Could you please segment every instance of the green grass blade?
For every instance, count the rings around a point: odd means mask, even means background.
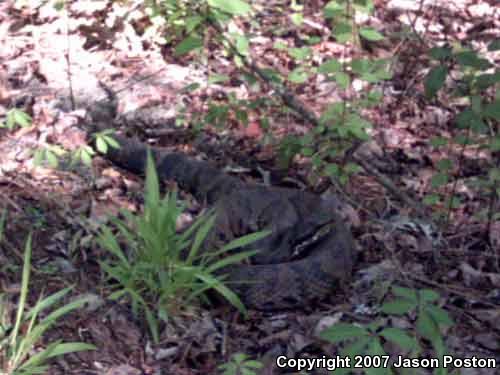
[[[202,244],[207,237],[208,233],[213,227],[215,219],[215,215],[212,215],[203,219],[203,224],[196,233],[195,238],[191,247],[186,263],[191,264],[195,258]]]
[[[263,238],[267,236],[272,232],[270,231],[259,231],[261,232],[257,232],[246,235],[238,238],[232,241],[226,245],[221,249],[222,252],[226,252],[236,248],[242,247],[246,246]]]
[[[43,299],[38,301],[36,305],[25,315],[25,319],[31,319],[34,315],[38,315],[40,312],[53,305],[68,293],[72,290],[72,287],[68,287],[61,290]]]
[[[258,251],[254,250],[252,251],[247,251],[231,255],[224,258],[218,261],[207,266],[205,270],[210,273],[222,268],[233,264],[237,264],[246,259],[256,254]]]
[[[32,251],[31,247],[32,241],[32,234],[30,233],[26,242],[24,254],[24,261],[22,274],[22,278],[21,291],[18,304],[16,318],[14,327],[11,338],[11,346],[15,347],[20,326],[22,319],[28,291],[28,287],[30,275],[31,259],[31,255]]]
[[[231,290],[219,280],[213,276],[207,273],[199,273],[195,276],[199,279],[205,284],[209,286],[215,290],[219,293],[229,302],[235,307],[243,314],[246,315],[247,311],[245,307],[236,293]]]
[[[145,202],[146,206],[152,208],[156,206],[160,201],[160,195],[159,182],[157,173],[152,153],[148,147],[147,164],[146,170],[145,193]]]
[[[58,319],[63,316],[76,309],[80,308],[88,302],[91,302],[91,296],[86,296],[88,297],[83,297],[78,299],[63,306],[50,313],[46,318],[41,321],[41,324],[46,324],[50,325],[54,323]]]

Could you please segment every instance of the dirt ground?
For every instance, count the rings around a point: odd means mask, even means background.
[[[250,113],[248,127],[231,117],[223,129],[208,125],[199,133],[188,117],[205,110],[208,99],[226,100],[229,93],[250,99],[263,94],[243,86],[236,66],[217,48],[207,53],[209,64],[200,64],[193,56],[174,57],[172,45],[155,43],[155,35],[146,33],[147,19],[141,15],[124,22],[125,3],[104,1],[67,1],[65,13],[56,10],[51,2],[34,2],[28,7],[16,6],[15,1],[0,2],[0,119],[12,108],[24,109],[33,119],[31,126],[14,130],[0,128],[0,208],[9,210],[3,239],[0,245],[0,290],[10,298],[12,312],[19,292],[24,244],[29,232],[33,232],[32,276],[29,303],[72,284],[72,297],[91,296],[94,302],[62,319],[39,346],[55,340],[82,341],[96,345],[98,350],[66,355],[51,362],[50,374],[212,374],[235,353],[244,353],[263,362],[262,374],[278,373],[276,356],[309,357],[338,354],[338,347],[317,337],[324,328],[341,321],[367,323],[380,316],[379,307],[392,283],[418,288],[429,288],[440,292],[439,304],[447,310],[456,323],[444,332],[447,349],[457,357],[495,358],[500,367],[500,220],[489,224],[476,214],[490,205],[488,197],[466,187],[467,177],[485,174],[491,156],[477,151],[460,160],[463,170],[456,182],[462,203],[451,211],[448,225],[439,230],[442,242],[436,246],[428,222],[413,220],[414,209],[398,201],[372,175],[363,172],[352,178],[341,193],[321,180],[314,186],[308,185],[309,162],[298,158],[285,173],[278,167],[276,152],[265,139],[267,132],[278,139],[288,134],[305,134],[311,126],[290,114],[276,114],[265,132],[259,122],[260,110]],[[269,173],[273,184],[336,192],[346,202],[344,215],[355,237],[359,255],[352,284],[328,300],[301,310],[267,313],[251,311],[247,320],[228,306],[192,306],[184,308],[162,328],[160,344],[150,342],[146,322],[133,316],[127,304],[110,301],[98,260],[105,256],[93,239],[98,227],[121,208],[141,210],[143,180],[96,156],[91,167],[72,165],[62,156],[56,169],[34,164],[33,149],[56,144],[71,151],[85,143],[86,133],[79,121],[92,104],[107,97],[100,82],[118,92],[121,128],[161,146],[208,159],[250,181],[261,182],[262,176],[252,167],[257,164]],[[371,158],[382,173],[419,201],[426,192],[439,159],[445,154],[458,161],[459,151],[433,148],[428,139],[451,132],[452,120],[462,104],[454,101],[424,101],[422,81],[429,63],[423,40],[390,38],[362,52],[369,57],[397,56],[381,104],[362,113],[374,124],[373,139],[359,151]],[[387,1],[378,1],[370,25],[392,36],[408,24],[430,44],[460,41],[483,51],[488,42],[499,37],[500,12],[494,1]],[[313,49],[319,58],[362,53],[354,48],[346,48],[326,37],[319,0],[305,6],[303,27],[298,31],[283,12],[259,12],[259,33],[254,35],[252,49],[262,64],[287,72],[292,68],[288,56],[271,48],[278,39],[272,32],[276,25],[285,25],[279,40],[293,46],[303,33],[323,38]],[[340,94],[331,83],[317,79],[292,89],[311,111],[319,113]],[[383,317],[383,325],[407,328],[413,325],[413,316]],[[202,206],[186,193],[180,195],[190,204],[184,218],[190,222]],[[206,85],[208,71],[231,76],[231,81]],[[461,369],[461,374],[493,374],[495,369]],[[184,87],[197,83],[203,88],[188,93]],[[188,120],[176,127],[174,121],[185,116]],[[499,54],[490,56],[498,69]]]

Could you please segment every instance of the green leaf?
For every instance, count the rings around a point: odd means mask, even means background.
[[[442,61],[452,56],[452,52],[451,48],[447,47],[433,47],[429,52],[429,54],[433,59]]]
[[[374,61],[372,61],[368,59],[361,58],[357,58],[352,60],[350,65],[353,72],[359,75],[361,75],[372,72],[374,69]]]
[[[424,308],[429,314],[438,324],[442,324],[447,326],[451,326],[455,323],[454,322],[446,310],[443,309],[438,306],[432,305],[428,305]]]
[[[96,147],[99,152],[103,154],[106,154],[108,149],[108,146],[103,137],[97,137],[96,140]]]
[[[37,315],[44,310],[50,307],[56,303],[68,293],[72,290],[71,286],[61,290],[43,299],[40,299],[37,303],[25,316],[26,319],[30,319]]]
[[[32,366],[43,363],[46,359],[67,354],[76,352],[92,350],[97,350],[96,346],[80,342],[76,342],[64,343],[56,342],[51,344],[49,348],[32,356],[17,369],[24,370],[28,371],[33,368]]]
[[[313,155],[315,151],[313,148],[309,147],[305,147],[301,149],[302,156],[309,157],[313,156]]]
[[[245,362],[245,365],[246,367],[258,369],[263,368],[263,363],[259,362],[261,361],[251,360],[249,360]]]
[[[374,8],[373,0],[354,0],[353,3],[354,9],[358,12],[360,12],[366,14],[370,14],[373,12]]]
[[[327,123],[332,122],[336,120],[341,116],[343,111],[343,107],[342,103],[331,103],[327,108],[322,114],[320,118],[320,122],[323,124],[328,125],[331,125]],[[312,140],[308,143],[312,143]]]
[[[368,345],[366,352],[367,357],[374,358],[379,358],[384,362],[383,355],[388,357],[381,344],[378,338],[373,338]],[[392,374],[390,368],[381,366],[379,367],[373,366],[364,367],[364,370],[367,375],[388,375]]]
[[[58,159],[56,155],[50,150],[46,149],[45,152],[45,159],[46,159],[49,166],[53,168],[57,168],[58,164]]]
[[[113,148],[118,149],[120,148],[120,144],[111,136],[107,135],[103,135],[102,137],[107,144]]]
[[[444,137],[435,137],[430,140],[430,142],[431,146],[436,147],[440,147],[444,146],[448,144],[448,139]]]
[[[355,174],[360,172],[362,170],[361,166],[355,163],[349,162],[343,167],[343,171],[349,175]]]
[[[215,215],[211,215],[205,219],[203,223],[200,227],[196,234],[187,259],[187,264],[191,264],[200,249],[202,244],[206,238],[209,232],[213,227],[215,220]]]
[[[359,32],[360,36],[367,40],[372,41],[379,41],[384,39],[384,36],[374,29],[368,27],[364,27],[359,30]]]
[[[198,83],[193,83],[188,85],[187,85],[182,88],[181,91],[183,93],[189,93],[193,92],[199,88],[200,86],[200,84]]]
[[[208,79],[208,83],[211,84],[227,82],[230,80],[230,77],[226,75],[218,74],[212,74],[214,75],[210,75]]]
[[[444,173],[437,173],[431,177],[431,187],[433,188],[437,188],[443,186],[447,184],[449,180],[449,178],[448,174]]]
[[[499,101],[498,99],[494,101],[485,105],[484,108],[483,115],[494,120],[500,121],[500,99]]]
[[[36,148],[34,155],[34,165],[36,166],[40,166],[42,163],[45,157],[45,150],[41,148],[37,149]]]
[[[13,109],[9,112],[12,114],[14,122],[16,123],[22,127],[27,127],[31,125],[31,121],[32,121],[31,117],[26,113],[25,112],[18,109]]]
[[[203,46],[203,39],[199,37],[195,36],[188,36],[176,46],[174,53],[175,56],[180,56],[188,53]]]
[[[424,310],[420,312],[420,313],[417,319],[416,326],[417,324],[417,331],[424,337],[434,342],[438,338],[442,335],[441,334],[438,326],[434,319]]]
[[[437,194],[428,194],[424,197],[423,202],[426,205],[430,205],[430,206],[438,204],[440,201],[440,196]]]
[[[322,331],[319,336],[323,339],[333,343],[337,343],[345,340],[357,338],[361,338],[370,335],[369,331],[365,328],[357,326],[352,324],[342,323],[338,323]]]
[[[17,338],[22,320],[28,292],[28,288],[30,276],[31,266],[32,244],[32,237],[31,232],[28,236],[25,246],[24,253],[24,259],[22,273],[21,290],[17,306],[17,311],[16,315],[15,324],[11,334],[10,341],[11,345],[14,346],[17,344]]]
[[[144,309],[148,326],[153,337],[153,341],[156,343],[159,343],[159,335],[158,322],[154,315],[149,308],[145,305],[144,304]]]
[[[341,356],[350,358],[351,363],[354,363],[355,356],[362,355],[366,353],[367,346],[372,342],[373,338],[370,336],[367,336],[360,338],[355,341],[351,344],[346,346],[345,348],[341,350]],[[345,367],[340,367],[335,369],[332,373],[334,375],[344,375],[352,373],[352,369],[348,367],[344,368]]]
[[[427,303],[432,302],[439,300],[440,296],[436,291],[429,289],[424,289],[419,291],[419,296],[422,301]]]
[[[489,145],[491,151],[496,152],[500,151],[500,135],[497,135],[491,139],[491,140],[490,147]]]
[[[336,59],[329,59],[318,67],[318,72],[322,74],[336,73],[342,70],[342,64]]]
[[[43,319],[40,323],[42,325],[51,325],[61,317],[76,309],[80,308],[92,299],[89,297],[82,297],[59,308],[53,311]]]
[[[245,15],[251,11],[251,7],[247,2],[240,0],[208,0],[209,6],[216,8],[222,11],[230,14],[235,16],[240,15]]]
[[[413,350],[418,348],[418,343],[415,338],[410,336],[403,330],[398,328],[389,327],[384,329],[379,334],[386,339],[398,345],[403,349],[408,350]]]
[[[308,79],[308,73],[301,67],[299,67],[295,69],[288,75],[288,80],[293,83],[300,84],[305,83]]]
[[[159,181],[153,157],[150,149],[148,147],[147,164],[146,173],[145,190],[145,194],[146,206],[153,208],[157,206],[160,201]]]
[[[402,315],[407,313],[416,308],[417,304],[414,302],[404,299],[398,299],[393,301],[384,303],[381,307],[381,311],[387,314],[396,315]]]
[[[336,164],[327,164],[325,168],[325,172],[328,176],[333,177],[338,177],[339,173],[339,166]]]
[[[368,140],[369,136],[366,130],[372,127],[370,123],[356,114],[350,114],[346,120],[345,125],[348,130],[348,132],[357,138],[361,140]]]
[[[444,158],[438,161],[436,166],[439,171],[449,171],[451,170],[453,166],[453,162],[449,159],[448,158]]]
[[[489,171],[488,176],[490,181],[493,182],[500,182],[500,168],[491,168]],[[0,227],[0,237],[1,235],[1,225]]]
[[[482,101],[480,96],[478,95],[473,95],[470,99],[471,104],[471,108],[473,112],[477,115],[481,113],[482,105]]]
[[[426,97],[430,98],[434,96],[444,84],[448,73],[448,68],[443,65],[439,65],[439,66],[432,68],[427,75],[424,81],[425,91]]]
[[[343,90],[345,90],[349,87],[350,83],[350,76],[346,73],[343,72],[339,72],[335,74],[334,79],[339,85]]]
[[[25,371],[29,373],[35,373],[34,368],[44,368],[43,364],[56,346],[61,343],[58,341],[51,343],[44,349],[34,355],[30,358],[24,362],[24,357],[28,354],[27,352],[34,345],[36,340],[28,341],[23,340],[22,344],[21,344],[16,353],[17,360],[11,361],[14,363],[10,364],[17,369],[16,373],[25,373]],[[16,363],[22,363],[20,366]]]
[[[347,5],[346,4],[342,4],[335,0],[332,1],[331,1],[323,8],[324,17],[327,19],[333,18],[346,14],[346,10]]]
[[[196,277],[215,290],[220,294],[243,314],[246,315],[246,311],[247,311],[245,307],[237,295],[226,286],[217,279],[211,275],[207,273],[196,274]]]
[[[459,129],[466,129],[472,126],[472,124],[474,120],[477,116],[470,108],[467,108],[461,112],[457,115],[455,120]]]
[[[454,142],[460,145],[466,145],[471,144],[471,142],[470,137],[468,137],[462,134],[459,134],[455,136],[454,135],[453,140]]]
[[[245,35],[238,34],[235,39],[235,45],[236,49],[240,54],[244,56],[248,56],[249,52],[249,42]]]
[[[288,50],[288,48],[287,44],[281,41],[276,41],[273,46],[275,49],[282,50]]]
[[[500,50],[500,39],[494,39],[488,46],[488,51],[496,51]]]
[[[250,244],[260,240],[266,237],[272,233],[268,230],[266,231],[261,231],[249,234],[238,238],[233,240],[221,248],[221,252],[227,252],[234,249],[244,247]]]
[[[488,60],[479,57],[475,51],[463,51],[455,54],[456,59],[459,64],[465,67],[471,67],[476,69],[483,70],[489,69],[492,65]]]
[[[83,163],[88,166],[91,166],[92,162],[92,157],[88,150],[84,149],[82,149],[80,153],[80,157]]]
[[[486,134],[489,130],[489,128],[483,120],[480,114],[476,114],[472,119],[470,128],[474,133],[479,134]]]
[[[475,77],[474,87],[475,87],[480,90],[484,90],[500,82],[500,71],[498,71],[494,73],[487,73],[479,75]]]
[[[333,31],[333,34],[338,42],[341,43],[345,43],[352,40],[353,39],[352,30],[352,25],[349,23],[345,23],[341,22],[341,23],[336,24]]]
[[[310,57],[312,51],[311,48],[307,47],[303,47],[299,48],[289,48],[288,51],[289,55],[295,59],[301,61],[301,60],[305,60]]]
[[[300,26],[303,22],[303,14],[301,13],[293,13],[290,17],[292,21],[295,26]]]

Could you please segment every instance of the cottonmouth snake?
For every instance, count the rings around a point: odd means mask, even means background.
[[[227,284],[236,292],[247,307],[263,310],[278,309],[300,306],[334,293],[340,282],[347,279],[351,273],[354,256],[354,247],[351,233],[338,215],[338,202],[333,198],[325,199],[317,195],[300,190],[247,184],[218,170],[208,162],[195,160],[180,153],[169,153],[159,148],[152,149],[159,177],[176,181],[181,188],[189,191],[198,199],[216,207],[215,237],[219,240],[226,241],[258,230],[269,229],[273,232],[268,236],[252,244],[251,248],[259,249],[258,253],[251,258],[252,263],[228,267]],[[109,147],[105,157],[121,167],[135,173],[144,174],[148,145],[120,135],[114,135],[121,147],[117,149]]]

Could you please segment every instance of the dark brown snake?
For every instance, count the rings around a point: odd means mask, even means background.
[[[306,305],[313,300],[321,299],[335,292],[341,282],[349,278],[352,270],[354,258],[354,247],[351,233],[338,215],[338,202],[334,199],[327,199],[301,190],[247,184],[218,170],[208,162],[195,160],[179,153],[169,153],[159,148],[152,148],[159,178],[176,181],[181,188],[190,192],[198,199],[216,207],[215,237],[219,240],[228,241],[246,234],[265,229],[272,230],[270,235],[252,244],[250,248],[260,250],[251,259],[252,264],[243,264],[226,268],[228,286],[237,293],[247,307],[263,310],[280,309]],[[117,165],[134,173],[144,174],[148,147],[143,143],[118,135],[114,135],[121,146],[118,150],[110,147],[105,156]]]

